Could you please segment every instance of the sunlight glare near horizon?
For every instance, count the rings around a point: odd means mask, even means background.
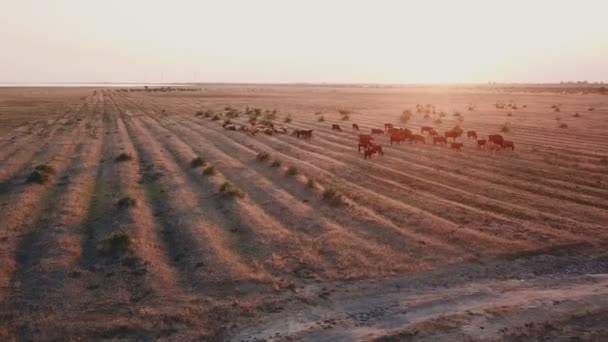
[[[271,82],[340,82],[382,83],[519,81],[557,82],[563,80],[608,81],[608,27],[602,23],[608,10],[608,1],[480,1],[266,1],[111,1],[98,2],[75,0],[37,1],[5,1],[0,2],[0,40],[5,48],[0,57],[0,82]]]

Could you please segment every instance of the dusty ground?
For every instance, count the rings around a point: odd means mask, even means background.
[[[0,340],[328,340],[474,340],[605,340],[608,336],[608,226],[608,96],[441,87],[368,88],[293,86],[217,86],[203,86],[200,91],[148,92],[85,88],[9,88],[0,90]],[[496,134],[508,123],[510,131],[501,135],[515,142],[515,151],[478,151],[464,136],[462,153],[431,144],[390,146],[385,136],[376,139],[385,146],[385,156],[366,161],[356,150],[357,133],[349,128],[355,122],[366,132],[387,122],[398,124],[401,111],[410,108],[415,114],[405,126],[414,130],[429,124],[442,132],[458,124],[481,135]],[[241,112],[232,122],[246,123],[245,106],[277,111],[276,123],[292,129],[315,129],[309,141],[289,135],[251,135],[222,129],[227,105]],[[44,164],[55,169],[43,185],[27,181],[36,166]],[[245,196],[230,198],[219,190],[225,180],[235,184]],[[343,204],[334,205],[322,197],[326,188],[336,189],[343,197]],[[415,110],[416,104],[434,104],[437,113],[426,118]],[[496,109],[496,102],[517,103],[517,109]],[[210,110],[220,117],[215,121],[196,112]],[[195,156],[203,158],[203,167],[190,165]],[[343,121],[337,110],[349,110],[349,118]],[[132,157],[124,162],[115,161],[122,152]],[[342,126],[342,133],[329,130],[334,122]],[[270,154],[266,161],[255,158],[261,151]],[[205,176],[202,170],[213,165],[215,173]],[[297,168],[297,175],[285,174],[290,165]]]

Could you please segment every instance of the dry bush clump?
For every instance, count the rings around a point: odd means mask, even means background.
[[[441,112],[438,114],[440,118],[446,117],[448,115],[446,113],[442,111],[443,112]]]
[[[324,122],[325,120],[324,116],[320,116],[318,119],[318,122]]]
[[[259,152],[256,158],[259,161],[266,161],[271,156],[266,152]]]
[[[578,113],[573,114],[573,117],[577,117],[577,118],[582,116],[577,112]]]
[[[195,114],[195,116],[203,116],[204,114],[205,113],[201,110],[198,110]]]
[[[315,181],[311,178],[309,178],[307,182],[307,187],[310,188],[314,188],[315,186]]]
[[[27,177],[27,182],[31,183],[44,184],[51,180],[52,175],[56,173],[55,169],[51,166],[44,164],[42,164],[35,167],[34,171]]]
[[[510,112],[506,114],[508,115],[506,116],[511,117],[512,115],[512,113]]]
[[[125,253],[128,249],[131,243],[128,233],[123,229],[116,229],[107,237],[101,241],[99,248],[99,252],[103,255],[109,256],[113,255],[117,255]]]
[[[341,109],[342,110],[338,110],[339,114],[341,115],[341,119],[342,121],[346,121],[350,119],[350,111]]]
[[[219,192],[229,197],[236,197],[240,198],[244,197],[244,193],[235,185],[231,182],[229,181],[225,181],[220,187]]]
[[[322,111],[315,111],[314,115],[321,115],[322,113]]]
[[[426,113],[425,114],[423,118],[426,120],[430,119],[431,118],[430,114]]]
[[[129,196],[126,196],[117,201],[116,206],[121,209],[130,207],[138,205],[137,204],[137,200]]]
[[[559,128],[566,129],[568,128],[568,125],[565,123],[560,123],[558,126]]]
[[[460,123],[464,122],[464,116],[458,116],[458,119],[457,119]]]
[[[225,119],[222,124],[222,126],[226,126],[227,125],[232,124],[232,122],[230,118],[226,119]]]
[[[219,118],[218,114],[215,114],[212,118],[211,120],[213,121],[217,121],[220,120],[220,116]]]
[[[326,188],[325,188],[322,194],[323,199],[329,202],[330,204],[335,205],[341,204],[343,201],[343,197],[340,193],[335,187],[331,186],[330,186]]]
[[[299,172],[298,171],[297,167],[293,166],[291,166],[287,169],[286,174],[286,175],[291,176],[295,175]]]
[[[442,120],[439,118],[433,121],[435,122],[433,123],[438,124],[442,124]]]
[[[280,160],[275,159],[271,164],[270,166],[276,168],[281,166],[281,164]]]
[[[289,114],[284,118],[284,122],[287,123],[288,123],[292,122],[292,118],[290,114]]]
[[[590,107],[589,106],[588,111],[593,111],[596,109],[594,107]]]
[[[208,110],[204,112],[203,117],[208,118],[214,115],[214,114],[213,110]]]
[[[126,153],[121,153],[120,155],[115,158],[115,162],[124,162],[129,161],[133,159],[131,155]]]
[[[412,116],[412,111],[409,109],[405,109],[407,110],[403,110],[399,118],[399,121],[403,123],[405,123],[409,122]]]
[[[511,128],[510,127],[510,123],[506,123],[501,127],[500,131],[504,133],[506,133],[510,132]]]
[[[459,117],[460,115],[461,117],[461,113],[459,111],[455,111],[453,114],[453,116]]]
[[[210,165],[206,167],[205,167],[202,172],[203,175],[207,176],[215,174],[215,170],[214,166]]]
[[[192,168],[200,167],[204,165],[205,164],[204,160],[200,157],[193,158],[190,164]]]

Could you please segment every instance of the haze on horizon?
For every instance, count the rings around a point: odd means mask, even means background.
[[[487,1],[477,0],[453,1],[287,1],[273,0],[251,1],[242,0],[214,1],[179,0],[175,1],[111,0],[100,2],[81,0],[0,0],[0,82],[36,83],[73,82],[240,82],[420,83],[433,82],[550,82],[586,80],[590,82],[608,81],[608,26],[603,22],[608,11],[608,2],[599,0],[565,1]]]

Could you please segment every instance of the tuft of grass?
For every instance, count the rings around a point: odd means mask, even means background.
[[[241,198],[244,197],[244,193],[235,185],[231,182],[229,181],[225,181],[220,187],[220,188],[219,192],[229,197],[237,197]]]
[[[298,173],[298,169],[294,166],[291,166],[287,169],[286,174],[286,175],[291,176],[293,176],[297,174]]]
[[[565,123],[560,123],[558,126],[559,128],[566,129],[568,128],[568,125]]]
[[[324,122],[325,120],[324,116],[320,116],[318,119],[318,122]]]
[[[280,160],[275,159],[271,164],[270,166],[276,168],[281,166],[281,164]]]
[[[215,174],[215,170],[214,166],[210,165],[206,167],[205,167],[202,172],[203,175],[208,176]]]
[[[101,241],[101,245],[99,247],[99,252],[103,255],[109,256],[110,255],[115,255],[122,254],[127,251],[131,242],[128,234],[125,230],[121,229],[116,229],[107,237]]]
[[[322,194],[322,198],[330,203],[330,204],[335,205],[341,204],[343,202],[343,198],[339,191],[334,187],[332,186],[328,186],[330,187],[325,188]]]
[[[269,159],[270,155],[266,152],[259,152],[256,158],[259,161],[265,161]]]
[[[130,207],[138,205],[137,204],[137,200],[129,196],[124,196],[126,197],[122,197],[116,204],[117,207],[121,209]]]
[[[197,158],[192,159],[191,164],[190,164],[192,168],[200,167],[204,165],[205,164],[204,160],[200,157],[195,157]]]
[[[121,153],[120,155],[115,158],[115,162],[122,162],[129,161],[133,159],[131,155],[126,153]]]

